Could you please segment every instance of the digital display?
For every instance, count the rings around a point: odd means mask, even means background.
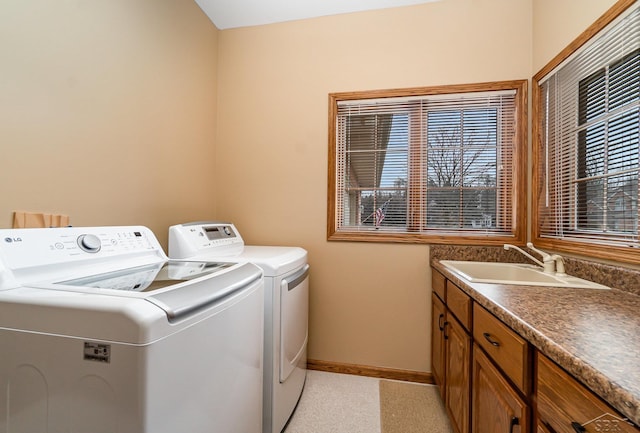
[[[208,227],[202,227],[208,239],[213,241],[214,240],[226,238],[231,238],[235,237],[235,232],[228,226],[212,226]]]
[[[220,227],[205,227],[204,230],[209,240],[214,240],[222,238],[222,233],[221,235]]]

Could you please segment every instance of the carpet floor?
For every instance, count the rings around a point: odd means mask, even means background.
[[[381,433],[449,433],[453,431],[450,424],[436,386],[430,385],[422,385],[404,382],[381,380],[379,384],[380,398]]]
[[[298,405],[283,433],[448,433],[452,432],[441,401],[436,386],[384,380],[368,377],[332,373],[310,370],[307,375],[307,381]]]

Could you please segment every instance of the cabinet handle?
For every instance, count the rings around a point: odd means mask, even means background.
[[[445,321],[443,327],[444,335],[444,339],[447,340],[448,340],[449,337],[448,336],[447,331],[449,323],[448,321]]]
[[[586,428],[577,422],[576,423],[575,421],[571,423],[572,428],[574,429],[576,433],[581,433],[586,431]]]
[[[484,332],[486,333],[483,333],[484,338],[492,345],[496,347],[498,347],[500,346],[500,342],[493,339],[490,333]]]
[[[439,330],[442,331],[444,330],[443,320],[444,318],[444,314],[440,314],[438,320],[438,322]]]
[[[510,433],[514,433],[513,432],[514,425],[515,426],[519,425],[519,418],[518,418],[514,416],[514,417],[511,418],[510,425]]]

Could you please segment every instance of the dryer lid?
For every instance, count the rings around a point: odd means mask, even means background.
[[[300,268],[307,264],[307,251],[299,247],[277,246],[245,246],[241,254],[234,256],[234,260],[244,261],[254,263],[263,269],[265,276],[269,276],[273,277],[287,274]]]

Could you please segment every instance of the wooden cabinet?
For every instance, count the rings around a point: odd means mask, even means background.
[[[446,301],[446,280],[444,276],[439,272],[432,268],[432,289],[433,293],[437,295],[442,301]]]
[[[523,398],[519,395],[505,378],[496,368],[481,349],[476,344],[473,354],[473,377],[472,432],[477,433],[525,433],[529,431],[529,412],[527,404]]]
[[[432,273],[432,372],[435,382],[439,385],[441,395],[455,433],[528,433],[530,429],[530,412],[526,397],[531,383],[529,369],[529,348],[528,343],[478,304],[463,290],[434,269]]]
[[[472,314],[472,299],[465,293],[460,288],[450,281],[447,281],[446,287],[447,299],[447,307],[451,312],[459,321],[466,330],[471,330]]]
[[[466,329],[451,311],[446,301],[452,293],[457,306],[466,295],[469,307],[471,303],[469,296],[444,279],[442,275],[433,269],[432,318],[432,348],[431,352],[432,372],[435,382],[439,385],[441,396],[455,432],[460,433],[470,433],[470,381],[471,337]]]
[[[440,386],[440,392],[455,433],[528,433],[530,429],[530,412],[526,397],[531,384],[529,368],[529,348],[528,343],[490,313],[472,300],[468,293],[433,269],[432,320],[432,372],[435,382]]]
[[[640,429],[627,422],[617,411],[586,388],[545,356],[538,352],[522,337],[477,302],[458,286],[433,268],[432,321],[432,374],[438,386],[455,433],[588,433],[603,432],[640,433]]]
[[[537,426],[536,433],[552,433],[551,431],[546,428],[543,424],[538,423]]]
[[[457,433],[469,433],[469,428],[471,383],[470,378],[470,366],[472,341],[470,336],[456,318],[448,312],[444,331],[446,358],[445,376],[446,390],[445,405],[448,411],[452,425]]]
[[[474,340],[472,396],[472,433],[526,433],[530,431],[529,422],[529,407],[527,402],[529,385],[529,347],[527,342],[489,312],[477,304],[473,304],[473,330]]]
[[[432,337],[431,358],[432,374],[435,382],[439,387],[442,400],[445,401],[445,388],[444,384],[445,374],[445,351],[444,328],[446,317],[446,309],[444,304],[440,298],[434,293],[432,296],[432,318],[431,331]]]
[[[537,411],[539,431],[552,433],[601,432],[639,433],[640,429],[624,421],[623,417],[614,409],[591,392],[544,355],[537,353]]]
[[[474,314],[473,333],[475,340],[523,394],[527,394],[529,390],[530,379],[529,362],[529,350],[528,343],[521,337],[481,306],[475,304],[473,310]]]

